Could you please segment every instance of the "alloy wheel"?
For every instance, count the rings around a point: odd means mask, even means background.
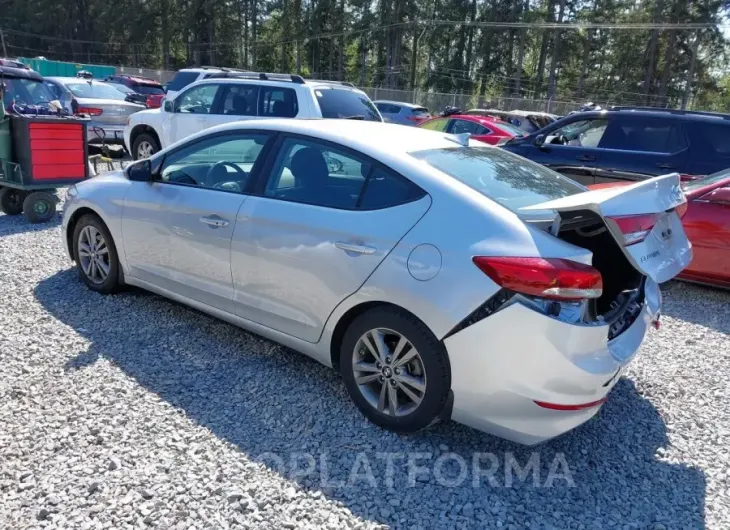
[[[78,251],[80,263],[85,275],[95,284],[101,284],[105,282],[110,272],[110,266],[108,246],[101,232],[93,226],[87,225],[80,232],[78,244]]]
[[[138,157],[139,159],[148,158],[152,156],[155,152],[155,148],[149,141],[143,141],[139,143],[137,150]]]
[[[423,400],[426,390],[426,374],[422,358],[411,342],[402,334],[386,328],[375,328],[363,334],[354,347],[352,367],[356,385],[371,406],[381,413],[394,417],[405,416],[413,412]]]

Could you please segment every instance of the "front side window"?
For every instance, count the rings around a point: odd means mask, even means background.
[[[486,128],[475,122],[466,120],[457,119],[453,121],[451,128],[451,134],[460,134],[467,133],[471,134],[476,135],[488,134],[490,132]]]
[[[581,147],[596,148],[601,140],[606,130],[608,123],[607,119],[595,119],[591,120],[583,120],[572,122],[549,133],[545,143],[575,147]]]
[[[298,112],[298,103],[295,90],[289,88],[277,87],[261,87],[260,94],[259,116],[272,117],[292,118],[296,116]]]
[[[584,187],[561,175],[540,165],[500,149],[473,146],[435,149],[411,152],[410,156],[422,161],[463,183],[482,194],[513,211],[525,207],[587,191]]]
[[[259,89],[256,85],[231,84],[224,87],[221,110],[223,114],[227,115],[246,116],[257,116],[257,102]]]
[[[446,129],[448,123],[448,119],[434,119],[420,125],[421,128],[442,132]]]
[[[250,174],[262,151],[268,137],[264,134],[240,134],[215,137],[193,143],[167,156],[161,169],[158,180],[163,182],[236,192],[244,192],[250,183]]]
[[[190,89],[176,99],[175,112],[180,113],[205,114],[210,114],[214,103],[216,94],[219,88],[220,84],[205,84]]]
[[[363,185],[370,169],[370,164],[350,154],[332,147],[313,141],[294,139],[289,138],[283,142],[264,194],[269,197],[321,206],[325,206],[344,209],[355,209]]]

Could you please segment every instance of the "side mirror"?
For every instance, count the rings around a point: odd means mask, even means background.
[[[163,108],[164,112],[174,113],[174,102],[165,98],[163,101]]]
[[[136,182],[148,182],[152,180],[151,162],[147,159],[131,164],[127,169],[127,175],[130,180]]]
[[[539,148],[543,146],[545,142],[545,136],[544,134],[540,134],[535,137],[534,142],[533,142],[535,146]]]

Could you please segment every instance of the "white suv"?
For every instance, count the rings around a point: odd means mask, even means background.
[[[176,94],[189,85],[197,81],[205,79],[215,74],[234,72],[245,72],[241,70],[222,67],[216,67],[203,66],[199,67],[182,69],[177,72],[171,81],[166,84],[167,97],[170,99],[174,98]]]
[[[214,126],[239,120],[275,118],[344,118],[374,121],[383,121],[377,109],[367,95],[350,84],[328,81],[304,80],[301,76],[247,72],[223,72],[213,74],[188,86],[174,97],[165,99],[161,108],[138,112],[130,116],[124,132],[125,145],[134,159],[146,158],[166,147],[201,130]]]

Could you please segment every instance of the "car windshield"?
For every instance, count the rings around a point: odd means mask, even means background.
[[[141,84],[134,85],[134,90],[139,93],[147,95],[164,95],[165,93],[161,86]]]
[[[323,87],[315,89],[315,93],[322,113],[322,118],[348,118],[382,122],[382,119],[372,101],[365,94],[350,90]]]
[[[726,178],[730,177],[730,169],[726,169],[716,173],[689,181],[684,182],[682,186],[685,192],[689,192],[701,188],[715,184]]]
[[[80,98],[105,99],[119,100],[121,101],[125,100],[124,94],[114,87],[100,82],[94,82],[90,83],[86,82],[70,82],[64,84],[75,97]]]
[[[116,89],[125,94],[135,94],[134,90],[133,90],[126,86],[121,84],[115,83],[109,83],[109,85]]]
[[[569,179],[540,165],[498,148],[469,146],[465,147],[444,148],[410,152],[411,156],[462,182],[477,191],[509,209],[515,212],[521,208],[587,191],[584,187]]]
[[[56,99],[49,89],[43,82],[33,79],[5,77],[4,82],[6,87],[4,97],[5,105],[10,106],[14,102],[19,104],[34,105],[44,105],[53,100]]]

